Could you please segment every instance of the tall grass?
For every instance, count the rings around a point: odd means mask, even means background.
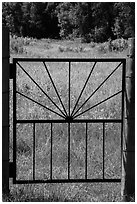
[[[121,53],[121,57],[123,55],[122,52],[126,50],[128,46],[128,44],[127,40],[123,39],[118,39],[99,44],[93,42],[86,44],[88,43],[81,43],[81,39],[77,39],[74,41],[69,41],[71,40],[65,41],[54,40],[48,39],[43,39],[39,40],[31,38],[25,37],[26,38],[20,37],[18,37],[14,35],[15,36],[10,36],[10,51],[12,55],[16,57],[18,55],[19,57],[23,56],[28,57],[39,57],[37,58],[46,57],[50,57],[54,58],[63,57],[79,57],[83,58],[92,57],[96,57],[102,55],[107,54],[109,58],[110,55],[113,56],[117,57],[117,53]]]
[[[108,183],[110,184],[100,183],[92,184],[94,183],[84,184],[80,183],[76,184],[77,183],[73,183],[69,184],[36,184],[30,185],[32,184],[20,185],[10,185],[11,193],[9,197],[5,196],[3,196],[3,201],[16,202],[120,202],[120,185],[115,183],[116,184]]]

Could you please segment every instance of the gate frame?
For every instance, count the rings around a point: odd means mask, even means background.
[[[104,147],[105,127],[105,123],[121,123],[121,161],[122,159],[122,151],[123,141],[122,134],[123,136],[124,110],[124,99],[125,83],[126,63],[126,59],[124,58],[80,58],[56,58],[58,59],[52,58],[15,58],[14,57],[12,67],[13,71],[12,75],[13,77],[13,136],[14,134],[13,143],[13,156],[12,171],[13,183],[15,184],[36,183],[65,183],[86,182],[121,182],[121,178],[119,179],[105,179],[104,176]],[[55,120],[17,120],[16,117],[16,93],[20,93],[16,91],[16,71],[17,67],[16,66],[17,62],[68,62],[69,64],[69,75],[68,73],[69,79],[69,89],[68,87],[69,93],[69,105],[68,103],[69,109],[68,111],[69,113],[64,120],[59,120],[61,119]],[[122,82],[121,86],[122,90],[118,92],[118,93],[122,92],[121,101],[121,119],[89,119],[84,120],[80,119],[73,119],[70,114],[70,78],[71,62],[117,62],[121,63],[112,71],[112,74],[114,70],[118,69],[121,64],[122,68],[122,72],[121,76]],[[50,177],[52,179],[46,180],[35,180],[35,167],[33,169],[33,179],[31,180],[17,180],[16,177],[16,124],[18,123],[29,123],[33,124],[33,135],[35,138],[35,124],[38,123],[50,123],[52,127],[53,123],[67,123],[68,125],[68,179],[53,179]],[[85,174],[86,175],[85,179],[70,179],[70,128],[70,124],[72,123],[85,123],[87,128],[87,124],[90,123],[102,123],[103,125],[103,172],[102,170],[103,179],[87,179],[87,170]],[[33,158],[33,165],[35,166],[35,163]],[[87,129],[86,130],[86,138],[87,136]],[[52,174],[52,169],[50,175],[51,176]],[[52,134],[52,128],[51,130],[51,136]],[[107,100],[110,98],[112,97],[108,97]],[[50,167],[52,163],[51,161],[50,165]],[[34,149],[33,147],[33,151],[35,151]],[[122,168],[122,163],[121,166]]]

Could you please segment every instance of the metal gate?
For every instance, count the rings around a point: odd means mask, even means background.
[[[124,101],[126,59],[111,58],[77,59],[56,59],[14,58],[12,66],[13,90],[13,162],[11,163],[12,171],[13,183],[19,184],[28,183],[46,183],[81,182],[121,182],[121,175],[113,175],[113,171],[107,176],[106,172],[115,168],[115,164],[117,159],[119,160],[119,173],[121,170],[122,139],[123,123]],[[44,70],[40,75],[39,81],[36,80],[39,74],[41,67],[45,70],[46,76],[44,76]],[[107,87],[100,93],[100,89],[107,83]],[[109,105],[107,101],[113,101],[115,97],[120,97]],[[115,158],[110,156],[111,150],[115,154]],[[97,92],[97,95],[94,100],[91,100]],[[32,73],[35,66],[37,72]],[[115,143],[110,145],[112,138]],[[105,113],[105,109],[112,114]],[[57,66],[61,68],[56,72]],[[41,107],[43,109],[39,109],[35,106]],[[101,70],[96,72],[96,68]],[[110,80],[114,75],[114,80]],[[100,114],[104,111],[104,116]],[[37,87],[37,92],[34,91]],[[119,110],[114,109],[119,107]],[[100,109],[95,109],[101,107]]]

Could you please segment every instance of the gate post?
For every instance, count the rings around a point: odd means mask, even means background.
[[[8,194],[9,192],[9,32],[8,28],[4,27],[2,29],[2,190],[4,194]]]
[[[129,48],[127,62],[126,77],[125,98],[125,109],[124,118],[123,139],[123,145],[122,164],[122,178],[121,191],[122,201],[124,202],[128,202],[132,200],[134,198],[135,194],[135,39],[130,37],[129,42]]]

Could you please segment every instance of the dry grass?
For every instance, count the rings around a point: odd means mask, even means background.
[[[91,202],[116,201],[120,201],[120,184],[108,183],[85,184],[81,183],[77,184],[65,184],[13,185],[11,181],[10,187],[11,197],[3,199],[6,201],[60,201]],[[82,58],[107,57],[125,57],[125,53],[118,54],[113,52],[99,55],[95,47],[77,42],[63,41],[53,41],[44,39],[25,46],[26,51],[23,55],[12,54],[11,57],[43,57],[63,58],[72,57]],[[17,179],[32,179],[32,145],[33,141],[32,128],[32,124],[19,124],[17,130]],[[106,124],[105,157],[105,174],[106,178],[119,178],[121,173],[120,164],[120,124]],[[67,130],[67,124],[53,124],[53,178],[67,178]],[[50,124],[36,124],[36,179],[45,179],[49,178],[49,174],[50,168],[49,164],[50,158]],[[101,178],[102,170],[102,124],[88,124],[88,176],[91,178]],[[85,158],[85,124],[71,124],[71,178],[84,178]],[[34,103],[18,95],[17,100],[17,115],[18,119],[54,119],[59,117]],[[68,96],[67,92],[68,88],[68,63],[47,63],[48,67],[67,111],[68,111]],[[72,110],[93,64],[94,63],[72,63],[71,94],[71,110]],[[59,112],[58,110],[22,71],[18,66],[17,89],[21,92],[56,111]],[[42,63],[21,63],[22,65],[45,91],[53,98],[56,104],[61,107],[58,99]],[[121,106],[120,100],[121,94],[112,100],[104,103],[78,118],[120,118]],[[98,63],[79,102],[79,106],[111,72],[117,65],[117,63]],[[88,102],[83,108],[82,111],[115,93],[121,89],[121,73],[120,68],[103,87]],[[61,45],[69,48],[62,52],[60,50]],[[12,125],[11,128],[11,142],[10,149],[12,153]],[[12,123],[12,106],[10,118]]]
[[[92,184],[93,183],[84,184],[82,183],[74,184],[70,183],[72,184],[36,184],[30,185],[32,184],[18,185],[10,185],[11,193],[9,197],[4,196],[2,201],[19,202],[120,202],[120,184],[115,184],[111,183],[107,184],[100,183]]]

